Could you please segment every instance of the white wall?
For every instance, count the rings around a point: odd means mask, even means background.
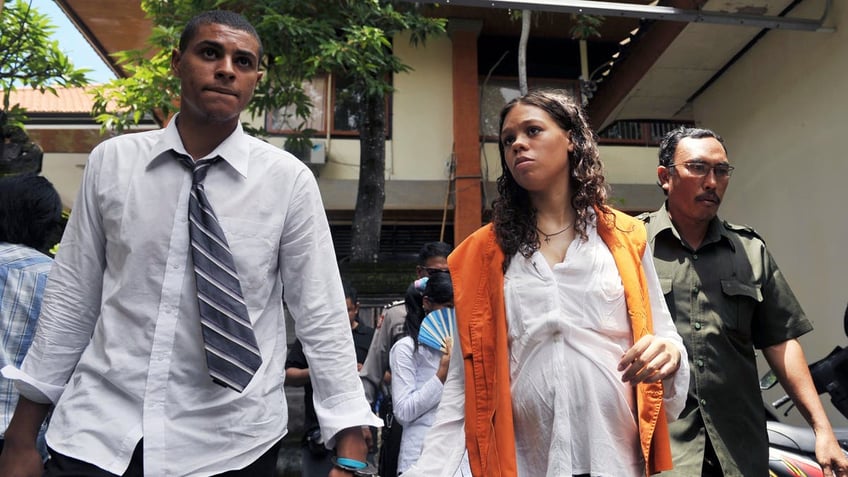
[[[834,1],[827,24],[838,27],[834,33],[771,31],[693,103],[697,124],[715,130],[726,139],[731,162],[736,166],[720,215],[732,222],[749,224],[761,233],[815,327],[814,331],[802,339],[809,360],[822,358],[836,345],[848,345],[842,329],[842,318],[848,298],[845,275],[848,265],[844,244],[848,234],[848,222],[843,211],[848,162],[845,157],[848,103],[845,81],[848,76],[848,4]],[[788,16],[815,18],[822,10],[822,1],[807,0]],[[831,418],[841,423],[847,422],[832,411]]]
[[[442,181],[448,178],[448,168],[452,147],[453,130],[451,44],[447,35],[429,38],[425,45],[414,46],[409,43],[409,36],[405,34],[394,39],[394,52],[403,62],[411,67],[411,71],[394,75],[393,81],[394,91],[390,110],[391,138],[386,144],[386,180]],[[332,180],[357,180],[359,173],[359,139],[344,139],[332,138],[327,149],[327,164],[320,169],[320,178]],[[285,139],[281,137],[270,137],[268,141],[282,148]],[[265,118],[254,118],[252,122],[260,126]]]
[[[387,178],[401,180],[445,180],[448,176],[448,166],[452,152],[453,132],[452,48],[450,40],[446,35],[429,38],[424,46],[412,47],[406,34],[394,39],[394,53],[406,64],[412,67],[412,71],[394,75],[394,86],[396,90],[393,97],[392,162],[387,161]]]
[[[41,175],[48,179],[52,183],[59,193],[65,208],[72,208],[77,195],[82,178],[84,168],[89,154],[82,154],[70,153],[66,154],[56,153],[45,153],[43,158]]]

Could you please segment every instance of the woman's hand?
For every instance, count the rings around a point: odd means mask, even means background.
[[[618,370],[623,372],[622,381],[635,384],[642,382],[650,383],[660,381],[674,374],[679,369],[681,354],[673,341],[653,335],[645,335],[625,353],[619,363]]]
[[[436,373],[436,375],[441,382],[444,383],[446,379],[450,361],[451,352],[453,345],[453,339],[447,336],[445,344],[445,350],[442,355],[440,359],[439,367]]]

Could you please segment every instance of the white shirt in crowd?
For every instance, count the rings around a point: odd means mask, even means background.
[[[115,474],[123,474],[141,437],[146,475],[206,476],[244,467],[257,459],[286,434],[288,415],[283,387],[286,346],[283,293],[310,364],[316,411],[326,437],[347,427],[382,424],[370,411],[357,374],[355,354],[331,237],[315,177],[302,162],[273,146],[244,134],[241,126],[206,157],[223,157],[209,169],[204,188],[229,242],[264,363],[242,394],[212,383],[206,367],[190,253],[187,219],[191,174],[169,151],[186,154],[173,119],[165,129],[111,138],[94,149],[87,164],[81,189],[47,285],[38,331],[20,371],[7,366],[3,374],[17,379],[19,391],[33,401],[57,403],[47,434],[48,445],[60,453],[89,462]]]
[[[438,405],[442,395],[443,384],[436,375],[443,353],[420,343],[416,350],[412,337],[406,336],[393,345],[390,354],[390,368],[392,372],[392,396],[394,417],[403,427],[398,462],[398,474],[406,471],[419,458],[425,437],[435,418]],[[466,454],[454,477],[471,476]]]
[[[622,381],[616,365],[633,342],[627,313],[623,285],[612,255],[594,226],[589,226],[587,241],[575,239],[569,247],[564,261],[551,268],[539,251],[529,258],[515,254],[505,275],[505,297],[510,353],[512,403],[514,418],[518,475],[525,477],[554,477],[579,474],[622,477],[644,475],[644,464],[639,445],[634,387]],[[450,368],[436,422],[427,437],[422,457],[407,475],[450,477],[465,447],[464,416],[464,371],[458,347],[452,354]],[[647,278],[655,335],[673,340],[681,353],[681,364],[676,374],[664,382],[664,404],[669,421],[675,420],[684,407],[689,383],[689,369],[686,351],[668,311],[654,267],[650,250],[647,246],[641,261]]]

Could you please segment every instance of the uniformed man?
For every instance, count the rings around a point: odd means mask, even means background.
[[[814,387],[798,337],[810,331],[812,327],[760,236],[750,228],[731,224],[718,218],[717,213],[734,168],[729,163],[723,140],[711,130],[680,127],[666,135],[660,144],[658,174],[659,184],[667,197],[664,206],[657,211],[640,217],[645,221],[657,271],[670,312],[687,347],[692,375],[687,404],[679,419],[670,425],[675,469],[667,474],[677,476],[768,476],[768,444],[763,403],[759,388],[754,348],[759,349],[800,411],[816,433],[817,459],[827,475],[848,475],[848,460],[841,451]]]
[[[407,312],[402,300],[389,305],[384,312],[382,323],[376,332],[370,347],[367,358],[360,371],[360,375],[367,399],[373,405],[379,397],[381,404],[380,415],[384,421],[384,425],[380,448],[380,475],[395,475],[402,427],[394,420],[391,409],[389,353],[392,346],[404,333],[404,325]],[[444,271],[448,269],[447,258],[453,247],[444,242],[428,242],[423,245],[417,257],[416,276],[420,278],[428,276],[431,271]]]

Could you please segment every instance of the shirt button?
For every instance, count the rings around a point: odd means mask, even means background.
[[[699,368],[703,368],[704,367],[704,363],[703,360],[699,359],[696,360],[696,364]]]
[[[697,262],[698,258],[698,254],[693,254],[693,260],[696,260]]]
[[[700,330],[702,326],[700,322],[695,322],[693,326],[694,326],[695,330]]]

